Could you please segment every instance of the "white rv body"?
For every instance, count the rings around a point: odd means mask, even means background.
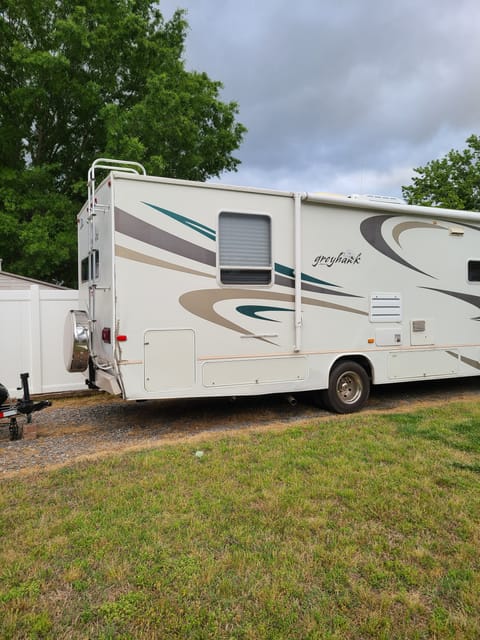
[[[356,399],[346,393],[343,404],[341,385],[348,387],[350,382],[331,378],[339,364],[364,369],[363,385],[480,375],[480,214],[413,206],[376,198],[365,199],[316,194],[298,194],[184,181],[111,171],[79,214],[79,286],[82,308],[88,323],[89,382],[129,400],[213,396],[231,396],[325,390],[327,398],[337,394],[341,402],[332,408],[347,412],[361,407],[369,392]]]

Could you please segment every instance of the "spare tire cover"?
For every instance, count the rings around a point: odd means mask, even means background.
[[[86,370],[88,366],[89,356],[89,325],[88,316],[85,311],[74,310],[70,310],[66,318],[64,336],[64,360],[67,371],[72,372],[82,372]]]

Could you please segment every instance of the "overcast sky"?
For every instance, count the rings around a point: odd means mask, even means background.
[[[401,196],[401,186],[409,183],[415,168],[454,149],[463,149],[470,133],[480,134],[480,0],[161,0],[160,6],[166,20],[177,7],[186,9],[190,28],[186,44],[186,66],[223,83],[222,100],[239,102],[239,119],[249,130],[236,156],[242,160],[238,173],[222,174],[221,182],[298,191],[326,191],[346,194],[367,193]]]

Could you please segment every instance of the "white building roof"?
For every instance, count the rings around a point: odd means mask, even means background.
[[[65,289],[65,287],[49,283],[44,282],[34,279],[14,274],[0,270],[0,290],[14,290],[29,289],[31,285],[38,285],[40,289]]]

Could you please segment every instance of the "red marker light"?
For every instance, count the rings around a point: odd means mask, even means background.
[[[122,334],[123,335],[117,335],[116,340],[119,342],[123,342],[127,341],[127,336]]]
[[[111,343],[111,329],[107,327],[102,329],[102,341],[106,343]]]

